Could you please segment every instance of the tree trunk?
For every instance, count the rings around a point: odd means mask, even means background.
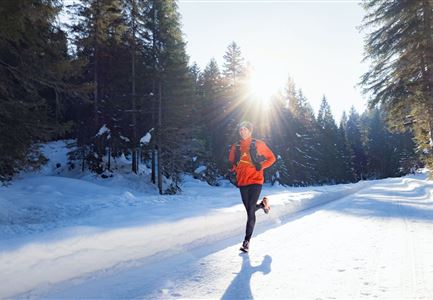
[[[60,109],[60,96],[58,91],[56,87],[55,92],[56,105],[55,110],[55,119],[57,125],[59,123]]]
[[[132,130],[133,130],[131,142],[132,150],[132,170],[136,175],[138,172],[138,167],[137,146],[138,142],[137,139],[136,104],[136,85],[135,62],[135,50],[136,52],[135,34],[136,30],[135,25],[136,4],[134,0],[132,2],[132,61],[132,90],[131,94],[132,100]]]
[[[157,161],[158,167],[158,186],[159,192],[162,196],[163,192],[162,181],[162,166],[161,162],[162,150],[162,102],[162,91],[161,82],[159,82],[158,97],[159,95],[158,114],[158,153],[157,151],[158,157]]]
[[[85,151],[83,147],[81,150],[81,159],[82,157],[81,166],[81,171],[84,172],[85,170]]]
[[[156,182],[156,150],[157,152],[156,147],[153,150],[152,148],[152,153],[151,160],[152,158],[151,171],[151,180],[154,185]]]
[[[99,6],[99,1],[96,1],[96,13],[95,30],[94,47],[95,51],[94,60],[94,92],[93,90],[94,96],[94,118],[95,130],[98,130],[99,121],[98,118],[98,109],[99,111],[98,102],[98,96],[99,98],[98,91],[99,86],[98,69],[99,65],[98,64],[99,57],[98,36],[99,32],[98,31],[98,18],[100,17]]]
[[[426,40],[425,61],[425,70],[423,73],[425,80],[426,87],[427,93],[426,97],[428,97],[427,102],[428,115],[429,133],[429,138],[431,150],[431,154],[433,150],[433,92],[433,48],[432,25],[432,6],[429,0],[423,0],[424,26],[424,35]]]
[[[152,98],[152,122],[153,128],[156,128],[156,105],[155,101],[156,89],[157,62],[156,57],[157,57],[156,44],[156,2],[157,1],[153,0],[152,7],[153,11],[152,30],[152,37],[153,71],[153,75]],[[152,170],[151,179],[153,184],[157,183],[156,182],[156,167],[158,156],[158,141],[157,143],[152,151]],[[159,136],[159,128],[157,133]]]
[[[111,170],[111,152],[112,152],[111,150],[111,146],[109,144],[108,149],[108,157],[107,168],[110,172]]]

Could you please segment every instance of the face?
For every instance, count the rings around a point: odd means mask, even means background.
[[[251,138],[252,133],[249,129],[245,127],[241,127],[239,130],[239,133],[242,139],[245,140],[249,138],[250,136]]]

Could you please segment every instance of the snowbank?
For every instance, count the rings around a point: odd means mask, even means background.
[[[243,206],[240,204],[238,192],[235,188],[204,187],[202,183],[188,183],[199,187],[184,195],[160,197],[120,191],[115,188],[104,187],[80,180],[64,178],[42,177],[22,180],[7,188],[2,188],[1,212],[9,212],[7,216],[2,215],[0,247],[1,284],[0,297],[9,297],[36,287],[47,286],[129,262],[157,255],[161,258],[227,237],[239,235],[244,231],[245,215]],[[281,217],[346,196],[362,188],[363,183],[336,187],[332,190],[327,187],[317,188],[310,192],[306,188],[272,194],[272,188],[264,188],[273,206],[270,216],[259,214],[257,228],[263,223],[277,224],[281,223]],[[77,261],[88,263],[76,265]],[[11,239],[12,235],[23,236]],[[47,180],[51,184],[40,184]],[[26,193],[32,197],[21,197]]]
[[[154,187],[144,183],[148,178],[146,172],[139,176],[130,176],[120,173],[112,178],[98,179],[90,174],[78,175],[66,169],[67,144],[60,142],[45,145],[51,161],[38,173],[24,174],[9,187],[0,187],[0,283],[0,298],[12,297],[42,286],[48,287],[58,283],[151,257],[163,258],[195,247],[228,237],[242,236],[246,219],[244,208],[241,203],[238,190],[232,186],[213,187],[192,178],[186,178],[182,195],[160,196]],[[277,226],[294,213],[346,197],[372,183],[360,182],[355,184],[302,188],[290,188],[265,186],[262,195],[268,195],[272,208],[269,216],[259,211],[256,228]]]

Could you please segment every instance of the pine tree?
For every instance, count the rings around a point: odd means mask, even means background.
[[[287,147],[285,155],[286,164],[290,173],[294,175],[292,180],[292,184],[302,186],[317,182],[317,166],[320,149],[320,145],[318,138],[317,123],[312,108],[308,101],[303,95],[300,89],[296,94],[289,82],[286,96],[288,101],[288,108],[293,118],[291,125],[293,134]]]
[[[241,53],[240,47],[233,41],[228,47],[226,52],[224,56],[224,69],[223,73],[227,81],[227,85],[235,89],[236,89],[241,79],[245,72],[245,68],[244,59]]]
[[[131,105],[132,125],[131,123],[132,130],[131,139],[132,164],[131,172],[137,173],[139,168],[138,159],[138,143],[139,145],[137,130],[137,117],[138,113],[137,106],[137,93],[136,84],[137,80],[136,71],[137,65],[138,39],[138,35],[139,15],[139,8],[136,0],[131,0],[125,3],[127,3],[126,7],[129,7],[130,26],[128,43],[131,49]]]
[[[161,84],[161,88],[158,94],[161,100],[159,123],[156,139],[160,139],[158,160],[161,164],[160,170],[165,177],[170,177],[173,183],[167,188],[167,192],[174,192],[179,189],[180,173],[184,168],[186,156],[192,158],[196,149],[195,145],[201,145],[194,142],[194,132],[200,124],[196,120],[194,112],[199,106],[194,90],[194,78],[188,66],[188,58],[185,51],[185,45],[180,27],[180,17],[176,2],[172,0],[153,0],[156,18],[155,39],[157,47],[157,60],[158,76]]]
[[[360,116],[352,106],[349,116],[348,120],[346,124],[346,139],[348,143],[349,148],[351,152],[351,160],[354,168],[355,180],[358,181],[366,178],[366,157],[363,144],[362,139],[360,128]]]
[[[347,127],[347,117],[346,112],[343,112],[340,122],[338,130],[338,150],[339,156],[343,164],[342,168],[337,175],[337,180],[340,182],[350,182],[354,181],[355,176],[351,153],[347,139],[346,129]]]
[[[326,183],[334,183],[339,179],[338,176],[344,167],[338,149],[338,129],[336,125],[329,105],[325,96],[323,96],[321,105],[318,113],[317,122],[319,126],[319,130],[320,134],[319,138],[321,147],[320,155],[318,165],[318,169],[320,181]]]
[[[77,60],[82,60],[87,62],[83,69],[82,75],[79,79],[81,84],[86,84],[93,88],[89,95],[92,105],[88,102],[81,102],[76,110],[82,114],[76,127],[78,146],[78,151],[72,155],[82,158],[82,169],[86,162],[91,170],[101,173],[108,168],[103,161],[106,148],[112,143],[109,139],[113,135],[101,135],[97,133],[105,126],[117,133],[119,137],[126,136],[121,130],[113,130],[122,126],[121,114],[119,110],[125,109],[116,101],[119,95],[125,94],[126,88],[122,90],[117,76],[120,72],[115,63],[121,61],[129,61],[129,51],[119,51],[124,50],[122,46],[122,38],[126,31],[126,26],[122,11],[122,4],[120,0],[84,0],[76,4],[69,6],[71,13],[75,15],[76,19],[71,26],[71,31],[76,49],[75,56]],[[120,76],[120,78],[128,78],[131,76]]]
[[[224,56],[223,73],[223,80],[224,84],[223,99],[220,112],[220,124],[217,129],[225,136],[221,138],[221,144],[225,146],[226,150],[224,151],[226,158],[231,145],[236,142],[239,138],[237,127],[240,122],[245,120],[254,121],[249,118],[251,118],[249,104],[246,100],[243,86],[245,82],[244,78],[245,74],[245,63],[239,46],[234,41],[228,46]]]
[[[224,173],[227,168],[227,148],[226,133],[223,131],[227,129],[223,126],[225,102],[224,93],[224,82],[217,63],[215,59],[211,59],[201,75],[200,82],[200,92],[202,108],[200,116],[202,117],[202,121],[205,125],[204,134],[206,141],[206,147],[209,152],[209,157],[208,159],[214,162],[219,170]]]
[[[19,170],[28,166],[38,166],[44,159],[33,145],[36,142],[46,140],[63,134],[68,127],[63,117],[63,101],[69,93],[70,86],[67,82],[70,75],[74,72],[68,60],[66,34],[61,30],[56,18],[61,8],[61,4],[57,1],[52,0],[34,0],[30,6],[27,0],[0,1],[0,137],[0,180],[9,179]]]
[[[384,178],[404,175],[411,171],[416,162],[413,143],[411,138],[411,134],[407,133],[391,133],[386,127],[383,115],[379,109],[371,109],[363,114],[366,120],[365,125],[366,137],[367,137],[365,146],[367,158],[367,173],[369,178]]]
[[[155,139],[151,139],[150,144],[142,145],[139,140],[143,136],[156,128],[157,116],[157,87],[158,83],[157,64],[160,46],[157,31],[158,14],[157,3],[152,1],[125,0],[122,9],[126,29],[126,33],[122,40],[121,47],[115,47],[122,52],[117,54],[122,60],[115,64],[117,98],[125,101],[116,101],[115,119],[123,119],[122,132],[129,138],[128,148],[132,155],[131,163],[132,171],[136,173],[138,169],[138,161],[141,157],[149,159],[153,156],[155,145]],[[153,167],[152,177],[155,184],[155,171]],[[125,68],[128,61],[131,68]]]
[[[384,177],[386,173],[386,175],[390,175],[386,169],[390,162],[389,160],[392,154],[392,151],[389,151],[389,138],[385,130],[384,124],[382,124],[380,116],[380,112],[376,109],[369,111],[369,119],[367,125],[367,133],[366,148],[365,146],[367,157],[367,177],[375,179]]]
[[[366,40],[367,59],[371,60],[371,69],[363,76],[362,83],[366,91],[373,95],[370,106],[379,105],[381,109],[385,110],[388,121],[395,130],[405,131],[405,124],[414,127],[417,136],[418,148],[423,148],[423,152],[428,153],[428,161],[433,162],[432,156],[433,138],[433,33],[433,3],[428,0],[411,1],[403,0],[394,1],[378,0],[371,0],[364,3],[367,14],[364,20],[364,28],[371,30]]]
[[[289,185],[294,184],[297,173],[293,169],[290,169],[290,159],[287,155],[287,150],[290,146],[296,136],[292,125],[293,117],[288,109],[287,102],[287,98],[281,93],[279,93],[273,97],[269,111],[269,115],[273,117],[269,121],[269,127],[270,129],[267,133],[267,139],[269,140],[269,144],[277,159],[276,163],[269,169],[269,171],[272,183],[277,182],[284,185]],[[292,83],[289,79],[288,86]]]

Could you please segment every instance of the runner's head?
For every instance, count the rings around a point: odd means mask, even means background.
[[[253,125],[251,122],[247,121],[244,121],[239,124],[239,133],[243,140],[250,138],[248,137],[251,137],[253,130]]]

